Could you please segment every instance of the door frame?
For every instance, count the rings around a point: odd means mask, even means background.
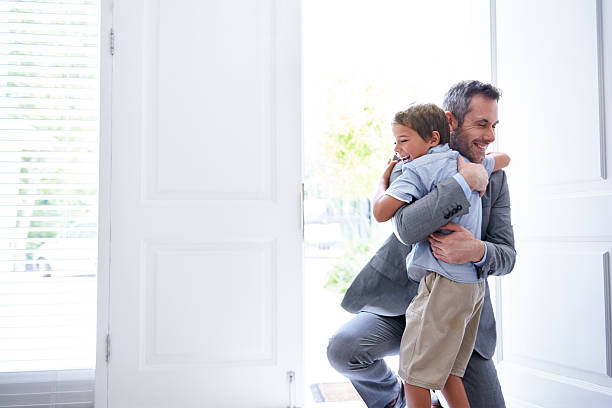
[[[97,304],[97,318],[95,384],[94,400],[96,407],[108,407],[108,389],[107,336],[110,330],[109,312],[110,290],[110,281],[111,203],[112,147],[112,96],[113,74],[113,57],[111,53],[111,30],[113,26],[113,0],[100,0],[100,91],[99,100],[100,104],[99,141],[99,190],[98,245]]]

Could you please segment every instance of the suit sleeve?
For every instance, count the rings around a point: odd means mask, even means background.
[[[452,217],[468,214],[470,205],[461,186],[455,179],[451,177],[437,184],[431,192],[411,204],[402,206],[395,214],[392,219],[392,223],[396,237],[407,246],[423,240],[430,234],[436,231],[442,226],[448,223]]]
[[[510,206],[510,200],[506,176],[504,171],[500,171],[502,178],[500,185],[500,191],[496,199],[492,204],[489,220],[485,236],[483,239],[487,248],[487,255],[484,264],[478,268],[484,276],[493,275],[500,276],[510,273],[515,265],[516,253],[514,246],[514,239],[513,228],[511,223]]]

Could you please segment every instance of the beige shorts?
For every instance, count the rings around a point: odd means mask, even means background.
[[[479,320],[485,293],[485,282],[469,283],[454,282],[441,275],[431,272],[421,280],[417,294],[406,311],[406,326],[400,346],[400,364],[399,375],[406,383],[428,389],[439,390],[443,388],[449,375],[463,376],[474,347]]]

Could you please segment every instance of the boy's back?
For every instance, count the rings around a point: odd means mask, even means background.
[[[389,187],[385,193],[401,201],[409,203],[424,196],[434,189],[436,184],[457,174],[457,162],[458,152],[449,148],[448,144],[434,146],[429,149],[428,153],[403,165],[401,174]],[[428,241],[422,241],[414,245],[407,259],[407,265],[409,276],[418,282],[429,271],[434,271],[456,282],[471,283],[481,281],[484,277],[479,278],[475,267],[471,261],[465,264],[451,264],[437,259],[433,256]],[[461,225],[473,233],[476,238],[481,239],[482,205],[478,192],[471,192],[468,199],[470,203],[470,213],[451,219],[454,214],[448,214],[449,222],[453,222]],[[483,164],[490,176],[495,163],[493,158],[486,156]]]

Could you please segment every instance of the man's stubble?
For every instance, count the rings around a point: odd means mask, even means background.
[[[450,148],[457,151],[467,158],[470,162],[475,163],[480,163],[484,160],[484,156],[478,152],[474,152],[472,142],[473,144],[474,140],[470,140],[469,135],[465,134],[465,133],[460,126],[454,130],[450,132],[450,139],[449,144]]]

